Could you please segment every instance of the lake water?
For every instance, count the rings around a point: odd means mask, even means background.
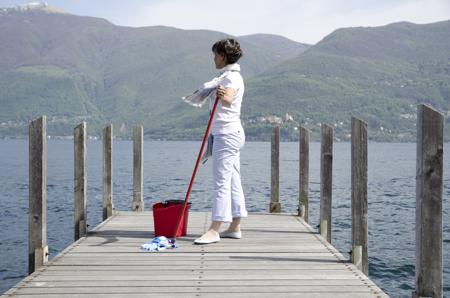
[[[414,287],[415,242],[415,163],[416,145],[409,143],[369,143],[369,276],[392,297],[410,297]],[[0,140],[0,234],[0,293],[4,292],[27,275],[28,243],[28,142],[24,140]],[[200,142],[163,142],[152,141],[144,143],[144,187],[145,207],[147,211],[154,202],[167,199],[183,199],[199,147]],[[73,141],[49,140],[47,145],[48,155],[47,168],[48,242],[51,258],[73,241]],[[334,148],[332,244],[346,255],[351,245],[351,206],[350,143],[334,143]],[[270,142],[248,142],[241,154],[243,185],[249,211],[267,211],[270,198]],[[116,210],[130,210],[132,199],[132,141],[115,141],[113,157],[114,185],[114,202]],[[296,212],[298,203],[298,143],[281,143],[280,156],[280,197],[283,212]],[[88,222],[91,228],[100,223],[102,215],[102,141],[89,141],[87,146],[88,204]],[[450,297],[450,148],[447,142],[444,152],[444,256],[444,295]],[[320,155],[320,143],[310,143],[310,223],[314,228],[318,223],[320,191],[319,169]],[[201,167],[191,196],[192,210],[206,210],[210,209],[211,179],[211,161]]]

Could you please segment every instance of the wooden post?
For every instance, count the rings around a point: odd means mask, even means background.
[[[413,297],[443,297],[442,270],[442,251],[443,247],[442,238],[442,210],[443,174],[443,130],[444,116],[440,113],[427,105],[419,105],[417,115],[417,148],[416,177],[416,257],[415,280],[415,290]]]
[[[300,195],[299,198],[299,213],[298,215],[302,217],[305,222],[309,223],[309,137],[310,133],[308,129],[304,127],[300,126],[299,151],[299,191]]]
[[[113,140],[113,126],[112,124],[104,128],[103,133],[103,220],[105,220],[111,216],[113,212],[113,186],[112,182],[113,178],[112,166]]]
[[[367,173],[368,169],[367,150],[367,124],[359,119],[352,117],[351,152],[351,183],[352,193],[351,197],[352,215],[352,261],[364,274],[368,275],[368,208],[367,185]]]
[[[279,157],[280,135],[280,126],[276,125],[272,127],[271,148],[271,198],[270,205],[269,209],[270,213],[277,213],[281,212],[281,206],[279,200]]]
[[[74,205],[74,237],[75,241],[82,237],[86,236],[87,232],[87,222],[86,199],[86,187],[87,183],[86,172],[86,122],[83,122],[74,129],[74,200],[75,198]]]
[[[133,132],[133,196],[132,211],[142,212],[144,210],[143,191],[143,125],[139,125],[134,127]]]
[[[48,253],[46,223],[47,214],[46,205],[46,155],[47,151],[46,138],[46,116],[43,116],[30,122],[29,129],[29,245],[29,275],[48,261]]]
[[[331,244],[332,208],[332,174],[333,152],[333,128],[326,124],[322,123],[321,128],[321,164],[320,173],[321,177],[320,182],[321,195],[320,196],[320,227],[321,235]],[[325,225],[326,229],[322,227]]]

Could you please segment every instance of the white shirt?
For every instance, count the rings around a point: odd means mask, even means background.
[[[231,88],[235,90],[235,93],[230,107],[223,106],[221,101],[219,101],[216,112],[213,119],[212,126],[212,135],[233,133],[243,129],[240,121],[241,107],[244,91],[244,84],[243,79],[240,73],[240,65],[236,63],[227,65],[224,69],[224,71],[220,77],[220,84],[226,88]],[[217,93],[213,92],[212,97],[214,101]]]

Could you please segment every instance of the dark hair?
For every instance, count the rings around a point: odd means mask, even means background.
[[[218,54],[223,55],[226,59],[227,64],[231,64],[235,63],[241,58],[243,54],[239,44],[236,40],[231,38],[226,38],[228,39],[223,39],[216,42],[212,47],[212,51]]]

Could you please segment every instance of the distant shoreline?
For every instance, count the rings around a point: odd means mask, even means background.
[[[143,137],[145,142],[200,142],[201,139],[160,139],[147,138]],[[401,141],[395,140],[391,141],[373,140],[369,140],[369,143],[373,143],[406,144],[411,144],[415,143],[415,140],[411,141]],[[48,140],[65,141],[69,141],[73,140],[73,136],[51,136],[47,138]],[[4,141],[7,140],[21,140],[25,141],[28,140],[28,137],[0,137],[0,140]],[[251,142],[256,143],[260,142],[265,143],[270,143],[270,140],[247,139],[246,142]],[[89,141],[102,141],[101,137],[95,136],[88,136]],[[133,141],[132,138],[115,137],[114,140],[119,141]],[[334,140],[335,143],[350,143],[350,140]],[[299,140],[281,140],[281,142],[286,143],[293,143]],[[320,143],[320,140],[312,139],[311,142],[314,143]],[[450,140],[446,140],[443,144],[450,145]]]

